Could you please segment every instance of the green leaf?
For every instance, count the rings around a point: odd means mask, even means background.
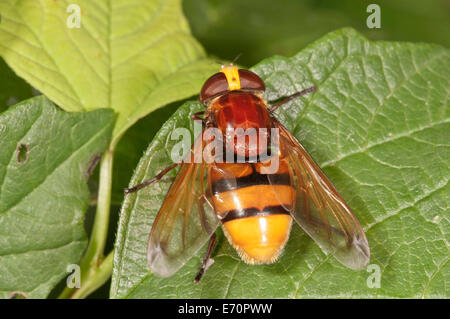
[[[292,58],[274,57],[265,60],[252,69],[261,76],[267,85],[266,99],[273,101],[315,84],[319,92],[292,101],[277,110],[277,116],[298,138],[321,166],[351,207],[366,232],[371,249],[370,271],[351,271],[325,253],[298,227],[294,227],[283,256],[274,264],[253,266],[244,263],[220,232],[218,244],[213,255],[215,261],[198,286],[192,282],[203,258],[204,248],[172,277],[163,279],[151,275],[146,265],[146,248],[149,231],[174,174],[126,198],[122,208],[116,245],[111,292],[113,298],[281,298],[361,297],[365,298],[406,297],[445,298],[450,296],[446,283],[449,279],[449,204],[450,112],[448,95],[450,86],[450,51],[437,45],[369,41],[351,29],[343,29],[323,37]],[[154,176],[170,164],[170,150],[177,141],[169,137],[175,127],[193,128],[189,115],[203,108],[200,104],[191,102],[180,108],[158,133],[141,159],[130,185],[134,185]],[[381,277],[379,289],[371,285],[378,269]]]
[[[107,147],[112,133],[115,117],[111,110],[100,110],[84,113],[67,113],[58,109],[45,97],[41,96],[21,102],[0,115],[0,274],[0,297],[7,298],[11,291],[21,291],[33,298],[45,298],[51,290],[67,274],[67,265],[78,263],[86,246],[87,240],[84,228],[84,216],[89,200],[89,193],[86,181],[92,168],[91,164]]]
[[[2,19],[0,26],[0,53],[14,71],[67,111],[80,111],[101,108],[111,108],[119,114],[113,133],[113,147],[128,128],[140,118],[163,105],[191,96],[199,91],[201,85],[208,75],[217,69],[217,65],[207,59],[202,48],[190,34],[189,27],[182,13],[180,0],[138,0],[132,1],[91,0],[63,1],[7,0],[0,4]],[[76,4],[81,11],[80,28],[70,28],[76,20],[76,8]]]

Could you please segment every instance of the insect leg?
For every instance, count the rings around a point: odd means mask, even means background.
[[[191,117],[194,120],[198,120],[205,121],[205,119],[200,117],[198,117],[206,112],[202,111],[198,111],[200,112],[193,113]]]
[[[199,283],[204,274],[207,269],[211,264],[213,260],[210,258],[215,246],[216,240],[216,236],[214,232],[213,232],[210,239],[207,250],[200,269],[194,280],[195,283]],[[211,227],[208,223],[206,219],[205,212],[203,206],[207,201],[206,197],[204,194],[198,201],[200,215],[202,226],[206,232],[211,233]]]
[[[130,193],[135,192],[153,183],[154,182],[158,181],[166,174],[171,170],[181,164],[183,163],[175,163],[166,168],[157,175],[154,177],[130,188],[126,188],[124,191],[124,193],[125,195]]]
[[[309,93],[314,92],[317,90],[316,86],[314,85],[311,87],[295,93],[287,97],[281,101],[273,105],[270,110],[272,112],[279,108],[282,105],[296,98]]]
[[[215,233],[213,233],[210,238],[210,239],[207,250],[200,269],[194,280],[195,283],[199,283],[204,274],[206,270],[211,264],[210,265],[211,258],[210,258],[215,246],[216,242],[216,237]]]

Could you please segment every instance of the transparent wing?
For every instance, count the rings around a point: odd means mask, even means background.
[[[287,161],[292,173],[292,184],[296,191],[295,205],[291,208],[291,214],[294,219],[323,250],[334,255],[336,259],[349,268],[357,270],[366,267],[370,258],[370,251],[367,239],[358,221],[333,185],[308,153],[291,133],[274,118],[275,125],[279,128],[281,156]]]
[[[152,227],[149,239],[147,252],[148,266],[153,273],[161,277],[169,277],[185,264],[208,240],[219,224],[217,217],[211,204],[208,192],[208,170],[210,165],[203,161],[199,163],[194,163],[194,153],[203,151],[204,143],[198,138],[190,153],[191,163],[183,163],[176,177],[169,190]]]

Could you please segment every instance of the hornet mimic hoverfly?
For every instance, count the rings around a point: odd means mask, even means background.
[[[215,230],[220,224],[229,242],[245,262],[251,264],[272,264],[281,254],[290,234],[291,225],[294,221],[325,251],[331,254],[344,265],[355,270],[364,268],[369,262],[370,251],[366,237],[359,223],[339,193],[301,144],[275,117],[273,112],[281,105],[295,98],[315,91],[315,86],[296,93],[271,106],[262,98],[266,86],[259,76],[252,72],[230,65],[224,67],[205,82],[200,94],[200,100],[206,108],[205,112],[194,113],[193,119],[202,120],[204,132],[195,141],[189,153],[181,163],[174,163],[153,178],[126,190],[126,194],[136,191],[160,179],[174,167],[181,166],[177,175],[169,190],[151,229],[147,252],[148,265],[153,274],[164,277],[170,276],[178,270],[209,240],[205,258],[195,279],[198,283],[211,262],[210,258],[215,244]],[[219,131],[229,154],[231,149],[233,161],[217,160],[216,154],[212,152],[213,159],[203,158],[209,141],[219,139],[221,136],[207,137],[204,133],[211,128]],[[268,160],[263,159],[262,153],[267,154],[266,159],[277,160],[275,169],[268,169]],[[275,143],[270,144],[274,135],[278,135]],[[200,153],[201,161],[194,160]],[[254,128],[250,133],[241,133]]]

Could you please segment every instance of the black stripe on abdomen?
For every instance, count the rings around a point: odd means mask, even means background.
[[[290,186],[291,184],[290,176],[288,173],[278,174],[273,174],[270,182],[267,175],[254,172],[252,174],[242,177],[229,179],[225,178],[217,180],[212,183],[212,193],[217,194],[232,190],[253,186],[260,185],[285,185]]]
[[[251,208],[245,208],[237,210],[232,210],[225,213],[225,217],[220,221],[223,223],[228,222],[235,219],[242,218],[257,216],[265,216],[279,214],[285,214],[290,215],[289,211],[290,207],[285,208],[280,205],[275,206],[267,206],[261,211],[258,209],[253,207]]]

